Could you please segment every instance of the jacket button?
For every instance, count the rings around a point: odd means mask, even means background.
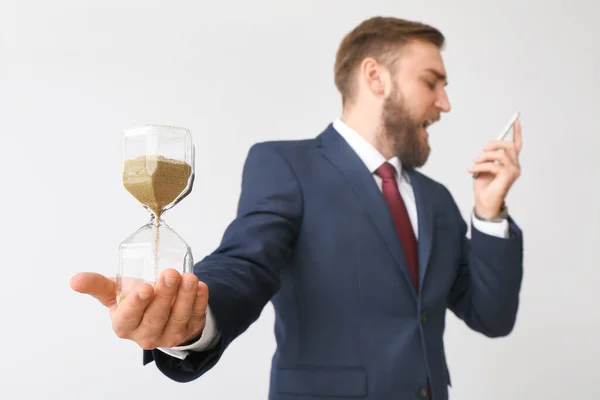
[[[428,396],[428,392],[427,388],[423,387],[422,387],[417,390],[417,396],[420,398],[427,398]]]
[[[426,324],[428,320],[426,312],[423,311],[421,314],[421,320],[422,324]]]

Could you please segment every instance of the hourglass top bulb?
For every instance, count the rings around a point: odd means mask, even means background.
[[[160,156],[142,156],[137,158],[125,161],[123,171],[123,183],[125,187],[136,199],[149,208],[158,219],[164,208],[168,205],[175,201],[188,185],[188,181],[192,173],[190,165],[182,161],[170,159]]]
[[[188,129],[164,126],[147,125],[143,127],[127,130],[124,134],[124,150],[122,170],[123,183],[127,191],[142,204],[152,211],[157,221],[168,206],[171,205],[183,195],[186,189],[191,190],[191,183],[193,179],[193,147]]]

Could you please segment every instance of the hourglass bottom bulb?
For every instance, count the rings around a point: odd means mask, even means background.
[[[184,240],[162,220],[159,226],[151,222],[141,228],[120,244],[119,251],[120,265],[117,277],[117,302],[119,303],[140,284],[147,283],[153,286],[164,270],[172,268],[181,274],[192,271],[193,259],[191,249]]]

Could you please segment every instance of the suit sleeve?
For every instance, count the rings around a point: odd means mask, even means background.
[[[523,236],[521,230],[512,218],[508,217],[508,237],[499,237],[479,230],[472,223],[471,238],[467,239],[467,225],[460,215],[458,208],[454,202],[455,211],[461,227],[460,232],[462,239],[462,255],[456,279],[451,289],[448,300],[450,309],[457,317],[461,319],[472,329],[489,337],[498,337],[507,336],[513,330],[517,316],[523,273]]]
[[[286,160],[281,156],[273,144],[261,143],[253,146],[250,150],[243,169],[241,195],[239,201],[237,216],[226,230],[219,246],[214,252],[194,266],[194,271],[200,280],[207,284],[209,292],[209,304],[220,336],[216,345],[209,350],[192,352],[183,360],[170,356],[159,350],[144,351],[144,365],[154,360],[161,373],[177,382],[188,382],[201,376],[213,367],[233,340],[245,331],[260,315],[265,305],[279,289],[279,273],[289,262],[298,231],[302,213],[302,194],[296,177]]]

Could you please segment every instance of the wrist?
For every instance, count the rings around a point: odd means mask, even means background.
[[[174,347],[179,347],[186,346],[190,345],[198,341],[202,336],[203,330],[200,330],[200,331],[196,333],[189,339],[184,342],[179,344],[176,346]]]
[[[480,220],[488,222],[499,222],[506,219],[508,216],[508,209],[503,201],[499,208],[493,209],[488,209],[481,207],[474,207],[474,216]]]

